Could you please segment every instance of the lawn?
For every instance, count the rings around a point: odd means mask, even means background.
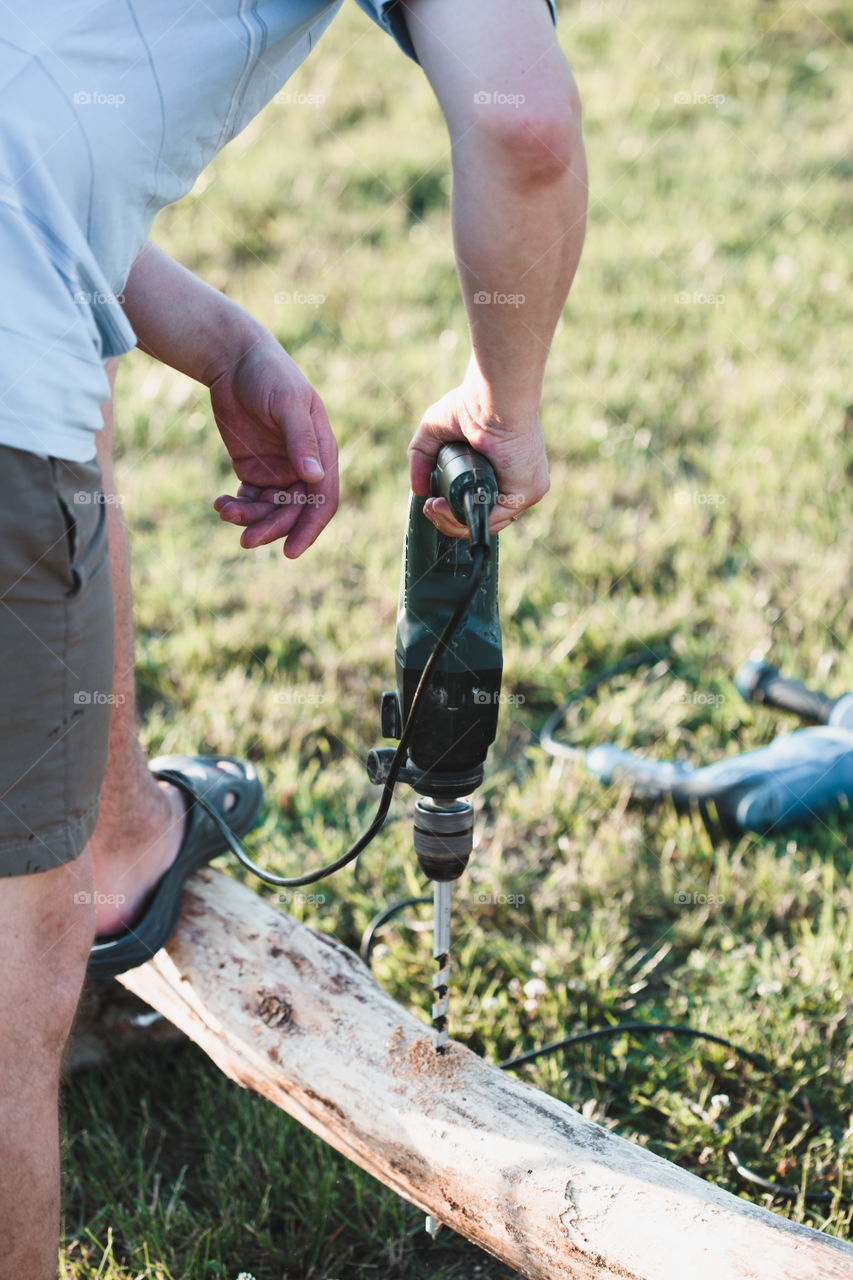
[[[839,3],[560,3],[560,37],[581,86],[590,169],[590,226],[582,265],[553,348],[542,413],[552,466],[552,494],[500,540],[506,703],[477,804],[478,847],[456,894],[452,1034],[496,1059],[572,1032],[627,1021],[691,1023],[772,1061],[787,1089],[722,1048],[666,1036],[618,1037],[524,1067],[523,1076],[601,1123],[731,1190],[840,1237],[849,1234],[853,1188],[853,1013],[850,815],[769,838],[712,841],[698,818],[636,803],[541,749],[538,732],[555,705],[622,656],[652,648],[670,653],[671,678],[607,688],[574,727],[579,738],[705,762],[765,743],[792,721],[742,703],[731,681],[739,662],[755,653],[837,695],[853,687],[853,575],[850,251],[853,11]],[[202,389],[136,352],[123,361],[118,384],[118,487],[132,536],[142,733],[146,748],[248,755],[267,787],[264,820],[247,845],[264,865],[292,874],[330,859],[366,824],[377,799],[364,771],[365,751],[379,743],[378,699],[393,680],[393,634],[407,494],[406,443],[423,410],[462,376],[467,332],[449,244],[449,154],[440,114],[420,73],[350,4],[296,78],[154,230],[163,247],[267,323],[320,390],[341,446],[343,505],[319,544],[294,564],[273,548],[247,553],[210,507],[230,473]],[[507,1270],[445,1230],[431,1243],[418,1213],[270,1106],[228,1082],[188,1043],[130,1055],[73,1076],[66,1089],[64,1275],[70,1280],[352,1280],[356,1277],[507,1280]],[[401,790],[391,823],[358,863],[289,905],[294,915],[356,947],[365,924],[384,905],[422,886],[411,845],[411,794]],[[374,973],[402,1004],[429,1016],[430,941],[403,921],[381,935]],[[731,1143],[748,1167],[799,1190],[793,1199],[774,1198],[737,1178],[726,1156]],[[811,1120],[792,1098],[798,1088],[811,1100]]]

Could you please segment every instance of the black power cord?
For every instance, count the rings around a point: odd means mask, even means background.
[[[624,1034],[638,1035],[655,1034],[669,1034],[690,1039],[701,1039],[728,1048],[740,1058],[768,1076],[780,1091],[787,1094],[812,1123],[821,1123],[806,1094],[801,1089],[792,1092],[781,1076],[762,1057],[723,1037],[682,1024],[629,1022],[573,1034],[560,1040],[498,1063],[501,1069],[510,1070],[563,1049]],[[725,1153],[728,1161],[741,1178],[777,1196],[790,1200],[796,1200],[801,1196],[806,1203],[825,1203],[834,1201],[836,1197],[832,1192],[801,1191],[797,1188],[775,1182],[762,1176],[745,1165],[732,1147],[728,1146]],[[845,1203],[853,1204],[853,1197],[843,1195],[838,1198]],[[718,1134],[722,1131],[716,1121],[710,1120],[713,1130]]]
[[[640,652],[630,654],[591,678],[571,695],[564,703],[551,714],[540,732],[540,744],[547,753],[559,758],[575,760],[583,757],[584,749],[554,736],[556,730],[565,720],[570,708],[595,694],[601,687],[623,674],[649,667],[653,669],[647,674],[647,679],[663,673],[669,669],[670,652],[648,648]]]
[[[196,795],[194,799],[214,820],[228,846],[245,868],[266,883],[276,887],[298,887],[314,883],[336,872],[355,860],[382,828],[389,809],[398,775],[407,757],[408,747],[419,716],[424,699],[439,660],[455,635],[480,585],[490,557],[490,548],[487,543],[479,542],[471,547],[472,566],[464,589],[421,674],[403,730],[392,760],[375,816],[367,830],[336,860],[314,871],[293,877],[278,876],[262,868],[251,859],[232,832],[228,824],[203,796]],[[166,781],[172,780],[167,769],[158,775]]]
[[[277,887],[297,887],[317,882],[354,861],[382,828],[389,809],[398,775],[405,759],[421,706],[441,654],[448,648],[481,582],[490,554],[489,546],[478,543],[471,546],[472,566],[464,591],[443,630],[422,673],[386,780],[374,820],[362,835],[341,857],[317,870],[298,877],[278,877],[258,866],[246,853],[228,825],[202,795],[194,799],[213,818],[227,844],[243,866],[264,881]],[[632,1022],[581,1032],[496,1064],[503,1070],[511,1070],[562,1049],[623,1034],[667,1034],[705,1040],[726,1047],[770,1077],[780,1090],[790,1092],[782,1079],[763,1058],[722,1037],[684,1025]],[[649,650],[640,654],[632,654],[589,681],[549,718],[541,733],[541,745],[552,755],[575,759],[582,753],[578,748],[554,738],[554,732],[563,721],[570,707],[619,675],[648,666],[665,668],[669,655]],[[806,1203],[825,1203],[836,1199],[830,1192],[806,1192],[766,1179],[745,1165],[731,1146],[725,1154],[734,1171],[744,1180],[772,1194],[791,1200],[802,1197]],[[407,907],[433,901],[430,896],[410,896],[383,909],[370,921],[361,938],[360,953],[368,967],[379,930]],[[813,1123],[818,1120],[805,1093],[797,1090],[791,1098]],[[853,1203],[852,1197],[840,1196],[843,1203]],[[160,775],[168,781],[168,770]],[[712,1120],[716,1132],[720,1127]]]
[[[582,1031],[495,1064],[502,1070],[514,1070],[538,1059],[578,1045],[625,1035],[667,1034],[689,1039],[700,1039],[727,1048],[757,1070],[768,1076],[779,1091],[789,1096],[812,1124],[823,1124],[803,1090],[792,1091],[781,1075],[762,1057],[723,1037],[685,1025],[654,1022],[624,1022],[607,1027]],[[732,1146],[725,1148],[726,1158],[737,1175],[745,1181],[773,1195],[789,1200],[803,1199],[805,1203],[813,1204],[833,1202],[837,1198],[833,1192],[807,1191],[769,1180],[746,1166]],[[377,914],[369,923],[362,934],[359,953],[370,968],[372,952],[380,929],[408,907],[432,902],[431,896],[411,896],[398,901]],[[695,1105],[691,1108],[708,1120],[716,1134],[722,1132],[718,1123],[708,1117]],[[853,1204],[853,1197],[842,1195],[838,1198],[845,1204]]]

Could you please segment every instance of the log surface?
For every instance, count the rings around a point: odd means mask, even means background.
[[[358,958],[341,944],[300,924],[230,878],[206,868],[188,883],[177,933],[152,961],[119,980],[195,1040],[229,1077],[269,1099],[385,1184],[532,1280],[834,1280],[853,1280],[853,1247],[734,1196],[588,1121],[568,1106],[500,1071],[456,1043],[442,1056],[433,1049],[431,1031],[384,993]]]

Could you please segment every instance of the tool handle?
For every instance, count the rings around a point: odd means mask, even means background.
[[[431,478],[432,495],[447,499],[456,520],[468,527],[473,545],[488,545],[488,518],[498,498],[498,486],[493,466],[487,458],[463,441],[453,441],[441,446]]]
[[[822,724],[828,724],[836,701],[827,697],[819,691],[810,689],[801,682],[784,677],[773,665],[765,661],[749,661],[742,666],[735,677],[735,685],[745,700],[761,703],[774,708],[794,713],[804,719]]]

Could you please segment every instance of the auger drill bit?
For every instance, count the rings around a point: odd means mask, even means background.
[[[434,937],[433,954],[438,970],[432,978],[433,993],[432,1018],[436,1033],[435,1047],[438,1052],[444,1052],[448,1041],[448,1022],[450,957],[451,883],[460,877],[467,866],[473,844],[473,807],[469,801],[459,799],[443,801],[432,797],[419,797],[415,807],[414,843],[421,869],[434,884]]]
[[[436,1035],[434,1043],[437,1052],[443,1052],[448,1041],[449,980],[450,972],[451,882],[435,881],[434,886],[434,935],[433,956],[436,961],[438,972],[431,978],[435,998],[432,1008],[432,1020]]]

